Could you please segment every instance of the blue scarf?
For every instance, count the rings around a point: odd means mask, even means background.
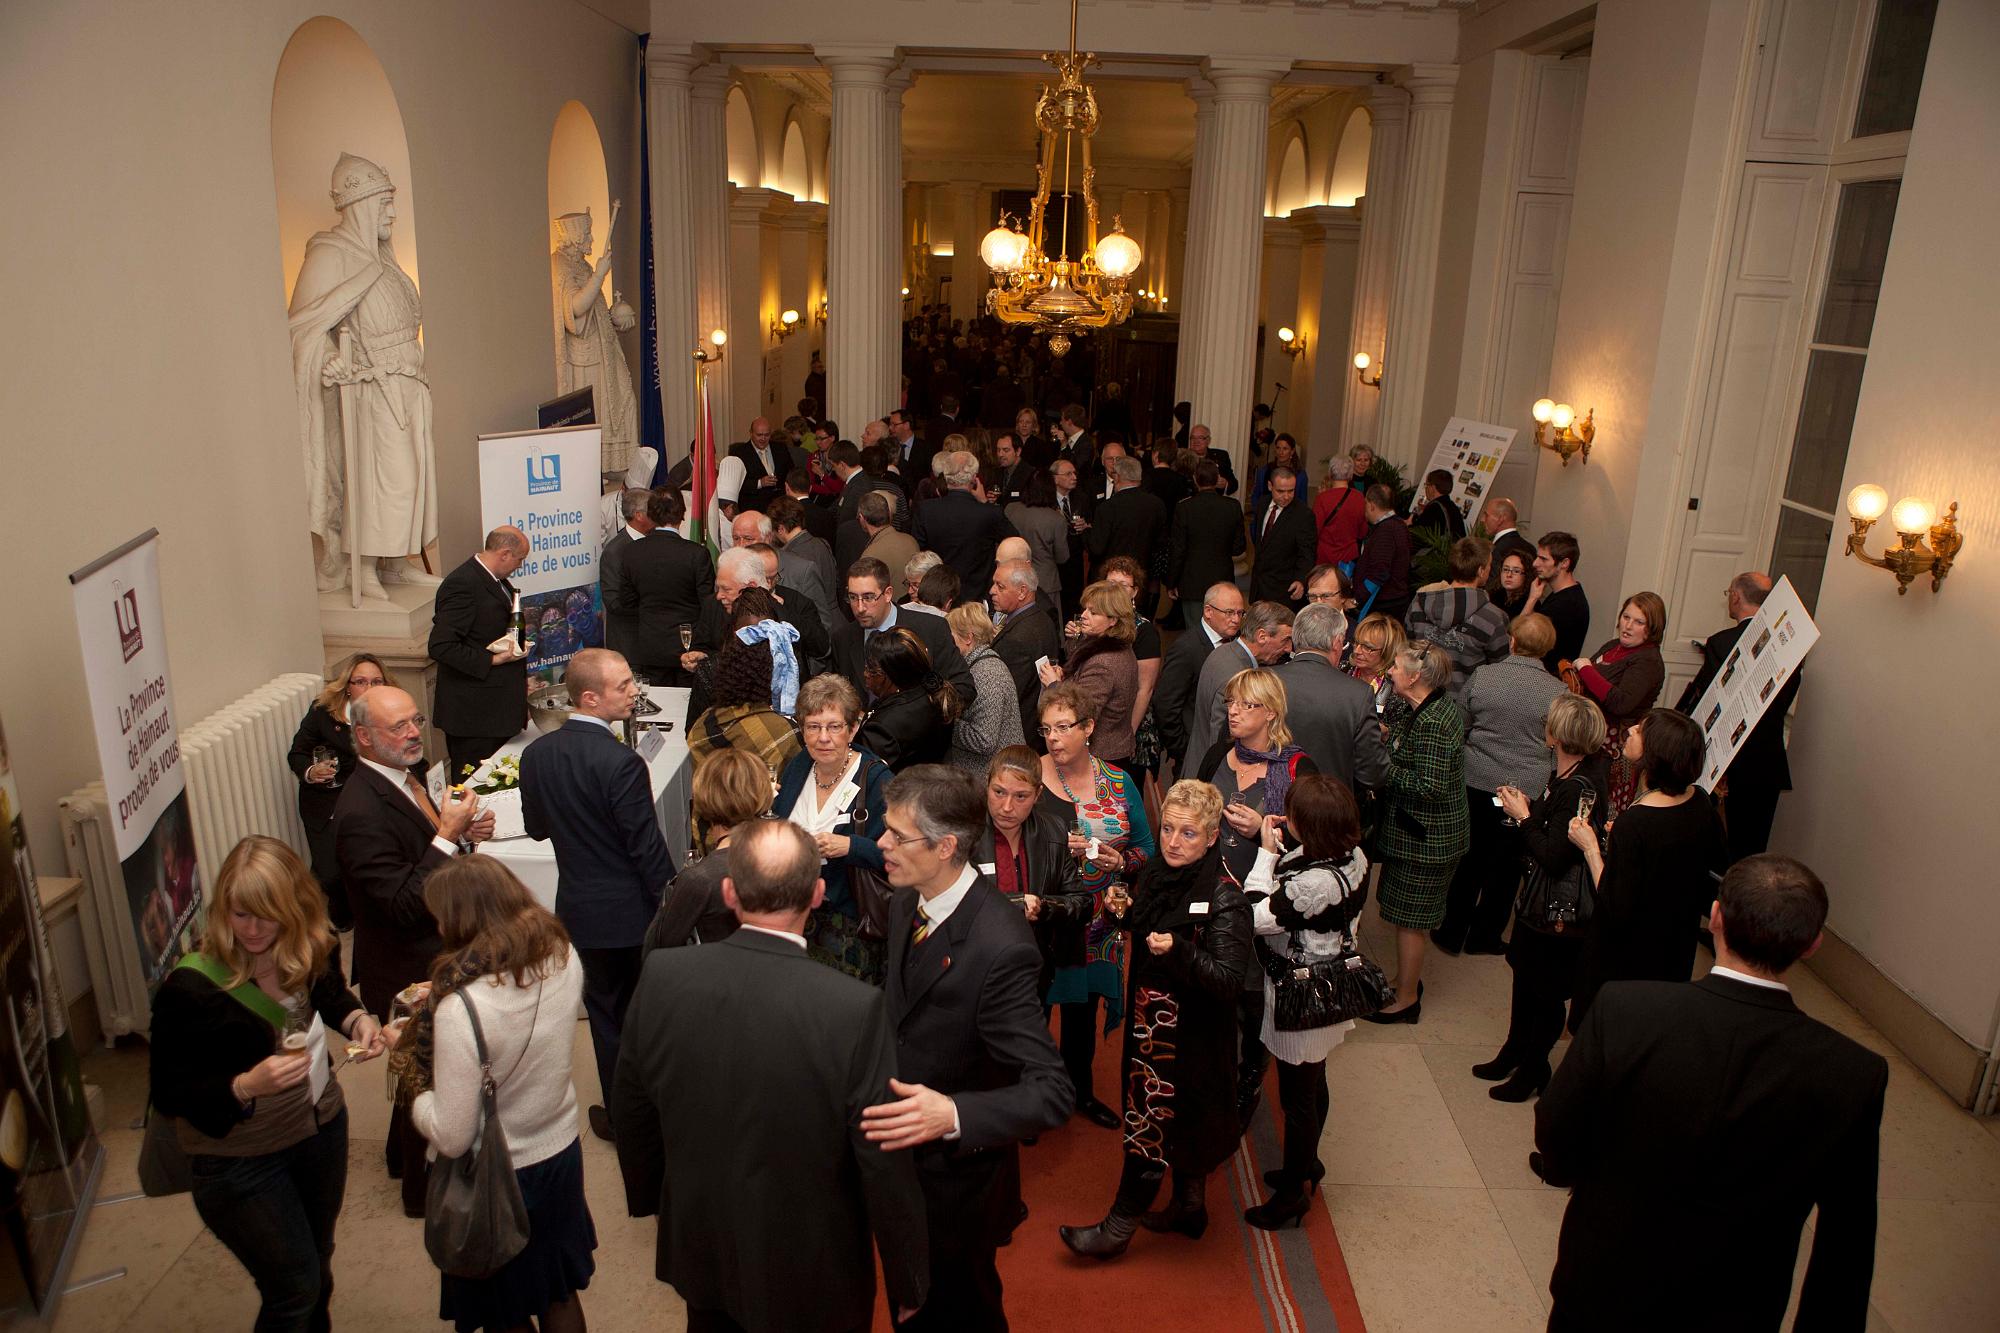
[[[789,717],[795,712],[800,676],[795,646],[799,633],[796,627],[777,619],[767,619],[735,631],[737,639],[744,644],[765,643],[772,657],[772,709]]]
[[[1267,751],[1255,750],[1240,740],[1234,744],[1234,752],[1239,764],[1263,763],[1267,765],[1263,810],[1267,813],[1280,813],[1284,811],[1292,779],[1291,758],[1303,751],[1297,744],[1286,744]]]

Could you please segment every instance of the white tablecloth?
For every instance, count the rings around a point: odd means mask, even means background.
[[[647,688],[648,697],[663,710],[654,717],[661,722],[672,721],[672,729],[663,733],[664,744],[648,763],[656,811],[674,866],[684,865],[689,853],[689,814],[691,799],[691,764],[683,726],[689,697],[688,689],[656,686]],[[501,860],[515,873],[545,907],[554,910],[557,886],[557,871],[553,843],[523,837],[480,843],[478,850]],[[541,733],[531,727],[508,742],[496,755],[517,754]]]

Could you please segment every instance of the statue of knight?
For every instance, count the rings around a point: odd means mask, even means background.
[[[610,238],[622,204],[613,202],[605,246],[593,265],[588,256],[592,240],[592,220],[588,211],[563,214],[556,219],[558,239],[551,261],[558,395],[567,394],[588,385],[592,388],[596,420],[601,429],[601,470],[608,476],[626,473],[638,436],[638,413],[631,375],[618,334],[636,323],[632,308],[620,299],[607,307],[602,289],[612,261]]]

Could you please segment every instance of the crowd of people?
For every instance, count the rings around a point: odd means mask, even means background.
[[[857,1329],[869,1325],[879,1269],[899,1329],[1005,1329],[997,1250],[1025,1235],[1019,1153],[1071,1116],[1103,1130],[1123,1169],[1103,1217],[1046,1220],[1075,1254],[1109,1262],[1145,1232],[1199,1240],[1210,1221],[1206,1184],[1257,1114],[1273,1062],[1283,1152],[1248,1226],[1298,1225],[1325,1173],[1317,1151],[1339,1084],[1327,1061],[1355,1022],[1420,1024],[1428,952],[1505,954],[1514,982],[1506,1043],[1473,1070],[1502,1102],[1540,1098],[1535,1169],[1575,1191],[1554,1278],[1554,1328],[1689,1326],[1697,1271],[1728,1270],[1751,1326],[1776,1327],[1806,1209],[1821,1210],[1805,1301],[1835,1327],[1865,1313],[1883,1065],[1779,999],[1786,969],[1817,946],[1826,892],[1803,864],[1761,853],[1785,772],[1782,749],[1747,747],[1717,794],[1702,789],[1703,734],[1684,712],[1660,706],[1667,607],[1650,591],[1625,597],[1614,634],[1586,656],[1590,616],[1573,535],[1523,536],[1511,501],[1489,498],[1470,531],[1441,473],[1408,519],[1368,450],[1332,459],[1316,495],[1288,435],[1253,454],[1246,516],[1229,456],[1183,414],[1183,439],[1138,438],[1113,386],[1092,390],[1020,334],[917,324],[909,335],[905,402],[848,437],[808,399],[794,423],[753,422],[707,537],[690,539],[679,485],[625,490],[602,566],[609,643],[568,662],[569,722],[529,745],[520,763],[526,830],[553,843],[560,879],[552,914],[477,845],[493,831],[474,796],[428,794],[417,703],[372,656],[347,662],[301,725],[293,753],[312,864],[270,838],[246,841],[217,877],[199,966],[177,970],[155,1003],[154,1098],[194,1163],[195,1205],[259,1285],[262,1329],[325,1327],[347,1124],[324,1033],[338,1027],[350,1060],[390,1057],[395,1108],[386,1158],[412,1216],[426,1215],[426,1180],[477,1143],[486,1077],[528,1222],[526,1246],[487,1274],[441,1276],[440,1314],[462,1328],[579,1330],[596,1237],[583,1189],[569,1018],[583,1007],[604,1099],[584,1120],[616,1147],[630,1212],[660,1218],[657,1274],[688,1302],[690,1329]],[[522,725],[519,662],[497,642],[521,534],[500,528],[439,592],[437,717],[454,767],[482,759]],[[638,755],[612,737],[647,681],[688,685],[694,854],[674,866]],[[1347,1016],[1303,1018],[1293,978],[1362,965],[1358,924],[1371,892],[1395,942],[1379,996]],[[1710,1216],[1642,1188],[1681,1171],[1724,1195]],[[1411,524],[1444,529],[1445,577],[1416,587]],[[1746,1022],[1764,1044],[1753,1071],[1711,1057]],[[1726,593],[1740,623],[1771,585],[1750,572]],[[1109,1086],[1093,1076],[1100,1040],[1118,1041],[1120,1074]],[[350,926],[355,998],[333,932]],[[1689,986],[1704,934],[1716,969]],[[1684,1108],[1670,1135],[1652,1138],[1665,1104]]]

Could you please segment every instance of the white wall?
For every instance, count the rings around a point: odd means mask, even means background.
[[[546,201],[550,130],[565,100],[582,100],[602,133],[614,191],[629,202],[616,239],[618,286],[638,290],[636,38],[581,5],[532,0],[381,0],[137,3],[115,6],[15,0],[0,26],[0,173],[13,203],[0,280],[16,313],[0,346],[0,400],[8,404],[0,525],[9,535],[9,630],[0,636],[0,700],[38,864],[53,873],[64,865],[54,803],[97,775],[65,574],[151,525],[161,529],[164,596],[177,710],[184,726],[278,673],[322,665],[300,449],[296,436],[270,137],[273,81],[286,41],[303,21],[326,11],[354,26],[383,63],[401,107],[421,209],[425,343],[434,396],[443,559],[464,559],[478,528],[474,441],[479,432],[533,425],[534,404],[552,394]]]
[[[1987,0],[1942,0],[1934,29],[1842,489],[1869,482],[1944,505],[1957,499],[1966,550],[1938,595],[1922,580],[1899,598],[1892,577],[1842,556],[1846,524],[1838,524],[1816,616],[1824,636],[1809,659],[1791,743],[1796,790],[1781,801],[1773,848],[1805,858],[1828,880],[1834,931],[1969,1043],[1988,1050],[2000,1007],[2000,898],[1994,892],[2000,848],[1987,769],[2000,724],[1991,684],[2000,638],[2000,462],[1991,440],[2000,415],[1994,312],[2000,309],[2000,268],[1976,260],[1966,248],[1968,228],[2000,215],[2000,100],[1993,96],[1992,73],[2000,67],[2000,11]],[[1886,521],[1871,536],[1870,549],[1881,550]]]

